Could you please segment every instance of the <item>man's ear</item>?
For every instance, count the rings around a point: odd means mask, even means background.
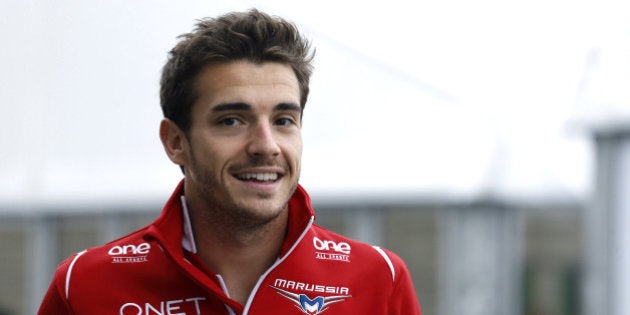
[[[167,155],[172,162],[181,166],[185,166],[189,165],[190,158],[189,155],[189,144],[188,139],[184,133],[172,120],[166,118],[161,121],[159,133],[161,141]]]

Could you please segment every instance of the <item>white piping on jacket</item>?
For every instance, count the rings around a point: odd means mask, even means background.
[[[197,252],[196,243],[192,229],[189,213],[186,202],[185,196],[182,195],[181,197],[183,220],[183,228],[182,247],[192,253],[196,254]]]
[[[65,290],[65,295],[67,301],[69,298],[69,287],[71,276],[71,275],[74,265],[80,256],[84,254],[88,250],[84,250],[80,252],[73,258],[73,259],[69,267],[66,275]]]
[[[381,254],[381,255],[385,260],[389,267],[392,275],[392,280],[395,281],[395,270],[392,262],[388,256],[383,249],[378,246],[373,246],[374,249]]]
[[[223,291],[229,299],[230,297],[230,295],[224,280],[220,274],[216,274],[216,275],[219,280],[220,285]],[[235,315],[235,313],[232,309],[231,307],[230,307],[226,304],[224,304],[229,314],[230,315]]]

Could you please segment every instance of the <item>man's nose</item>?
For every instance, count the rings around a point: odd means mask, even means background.
[[[280,149],[273,131],[273,126],[268,122],[261,122],[253,126],[251,132],[247,150],[249,155],[266,156],[275,156],[280,154]]]

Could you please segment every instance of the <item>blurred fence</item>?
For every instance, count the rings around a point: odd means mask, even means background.
[[[424,314],[457,315],[461,314],[532,315],[558,315],[579,314],[580,299],[579,290],[583,270],[581,260],[583,204],[565,202],[521,203],[517,204],[498,200],[479,200],[455,202],[404,197],[379,200],[372,197],[356,198],[344,200],[315,199],[314,204],[318,214],[317,223],[340,233],[389,248],[405,259],[412,275]],[[64,258],[87,247],[103,243],[151,222],[161,209],[161,204],[155,203],[133,208],[74,211],[47,209],[38,215],[14,213],[0,217],[0,246],[3,250],[0,260],[0,306],[5,308],[9,314],[34,314],[56,266]]]

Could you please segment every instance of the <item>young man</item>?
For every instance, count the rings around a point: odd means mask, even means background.
[[[161,104],[165,117],[160,126],[160,137],[168,157],[184,171],[184,178],[166,204],[160,217],[150,225],[104,246],[88,249],[69,258],[59,266],[38,314],[118,314],[122,315],[189,314],[324,314],[417,315],[420,311],[409,274],[402,260],[391,252],[343,237],[313,224],[314,216],[309,197],[298,183],[302,148],[301,129],[303,110],[307,99],[312,56],[309,45],[292,23],[253,10],[243,13],[233,13],[199,22],[194,32],[185,35],[171,52],[161,79]]]

